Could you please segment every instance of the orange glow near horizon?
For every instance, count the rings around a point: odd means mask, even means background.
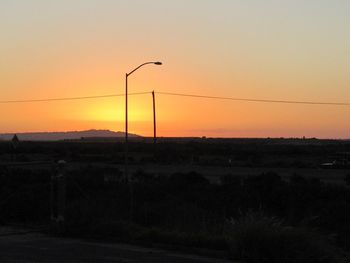
[[[199,137],[203,136],[212,137],[295,137],[348,138],[346,132],[350,126],[344,121],[348,115],[348,107],[339,107],[327,106],[272,104],[191,98],[156,94],[157,122],[158,136],[171,137],[191,136]],[[109,129],[115,131],[124,131],[125,123],[125,111],[124,96],[119,97],[68,101],[13,104],[0,104],[0,111],[10,113],[3,116],[0,128],[3,133],[10,132],[61,131],[93,129]],[[129,96],[129,132],[147,136],[153,136],[152,98],[150,93],[145,95]],[[146,88],[141,90],[142,82],[135,73],[135,80],[130,81],[130,88],[134,88],[135,92],[151,90]],[[123,93],[124,86],[120,84],[121,88],[101,93],[90,93],[87,95],[119,94]],[[168,86],[166,90],[160,86],[154,86],[155,90],[176,91],[180,89],[174,85],[174,87]],[[179,92],[196,93],[196,89],[191,88]],[[196,85],[203,85],[204,90],[208,88],[203,81]],[[63,97],[73,95],[66,90]],[[164,77],[161,81],[171,83],[171,78],[168,82]],[[113,84],[106,83],[106,87],[113,87]],[[100,90],[89,86],[88,90]],[[48,98],[39,94],[36,98]],[[206,95],[217,95],[217,93],[208,93]],[[60,80],[65,83],[70,80]],[[79,96],[78,91],[73,94]],[[83,90],[85,87],[76,90]]]

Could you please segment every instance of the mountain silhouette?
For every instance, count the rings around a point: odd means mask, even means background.
[[[79,131],[55,132],[38,132],[18,133],[8,133],[0,134],[0,140],[4,140],[8,141],[12,139],[15,134],[18,136],[19,141],[47,141],[70,140],[74,140],[84,138],[122,138],[125,136],[125,132],[119,132],[121,131],[116,132],[108,130],[98,130],[93,129],[89,130]],[[134,137],[138,138],[142,136],[134,134],[129,133],[129,137]]]

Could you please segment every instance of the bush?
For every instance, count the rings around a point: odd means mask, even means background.
[[[322,236],[316,232],[299,228],[284,226],[282,222],[276,218],[264,216],[259,213],[249,213],[236,221],[231,219],[228,223],[227,228],[227,239],[231,255],[234,259],[243,261],[249,263],[264,263],[262,262],[277,263],[331,263],[339,261],[335,248]]]

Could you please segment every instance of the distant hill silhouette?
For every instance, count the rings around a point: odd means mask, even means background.
[[[93,130],[78,131],[56,132],[51,132],[17,133],[16,134],[20,142],[21,141],[48,141],[69,140],[75,140],[83,138],[120,138],[125,136],[125,132],[119,132],[121,131],[116,132],[108,130],[97,130],[91,129]],[[6,133],[4,134],[0,134],[0,140],[10,141],[16,133]],[[129,133],[129,137],[141,137],[141,136],[134,134]]]

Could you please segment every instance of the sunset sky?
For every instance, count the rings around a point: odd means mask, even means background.
[[[129,77],[129,92],[156,91],[257,99],[350,102],[350,0],[136,0],[0,0],[0,101],[88,96],[111,94],[123,94],[125,90],[125,74],[143,62],[158,60],[163,62],[163,66],[147,65]],[[160,94],[156,95],[158,136],[256,137],[291,137],[350,138],[350,106],[279,104],[179,97]],[[57,131],[95,129],[107,129],[124,132],[124,118],[125,110],[124,97],[52,102],[20,103],[0,103],[0,133],[10,132]],[[130,96],[129,132],[147,136],[152,136],[152,98],[150,94]]]

